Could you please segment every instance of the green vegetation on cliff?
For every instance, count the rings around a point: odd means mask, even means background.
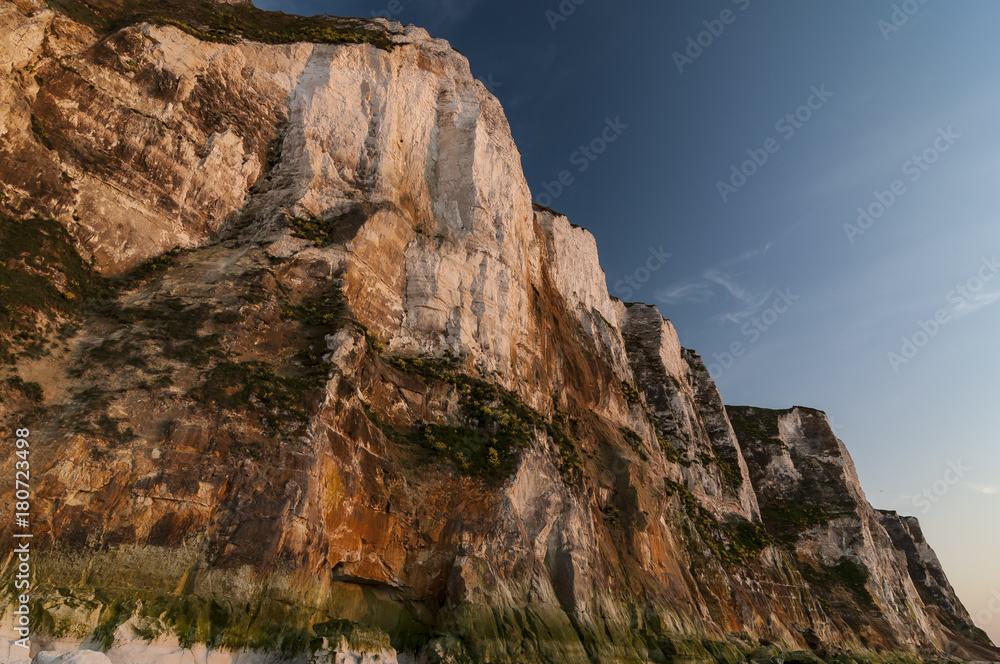
[[[207,0],[139,0],[122,4],[114,0],[48,0],[49,5],[77,21],[89,26],[99,32],[108,33],[135,23],[145,22],[175,26],[203,41],[226,43],[234,43],[241,39],[273,44],[301,42],[326,43],[365,43],[390,51],[395,45],[384,32],[363,27],[361,21],[330,16],[305,17],[286,14],[282,12],[261,10],[251,6],[218,3]]]
[[[59,222],[35,218],[0,217],[0,319],[0,361],[6,365],[59,353],[68,378],[91,384],[83,389],[69,389],[74,399],[57,407],[44,404],[45,387],[11,371],[0,375],[0,399],[23,399],[33,415],[22,413],[23,421],[37,421],[43,412],[69,430],[91,435],[114,447],[131,441],[137,436],[138,424],[109,414],[112,404],[150,398],[174,402],[180,394],[222,415],[246,414],[272,437],[292,435],[314,410],[316,390],[324,384],[330,372],[325,339],[351,318],[338,288],[289,301],[266,264],[254,263],[216,297],[164,287],[162,279],[171,269],[196,267],[213,261],[215,249],[169,250],[116,277],[104,277],[79,255],[72,237]],[[278,353],[247,353],[238,342],[247,316],[265,315],[289,340]],[[79,334],[80,330],[100,330],[99,334]]]
[[[778,410],[743,406],[725,406],[727,415],[739,440],[744,441],[754,440],[761,441],[778,441],[779,434],[778,421],[781,416],[790,413],[791,409]]]
[[[724,483],[728,486],[737,491],[741,488],[744,480],[738,461],[736,457],[725,457],[714,454],[701,453],[696,456],[704,467],[714,466],[717,467]]]
[[[668,479],[663,479],[667,496],[679,496],[684,510],[700,538],[718,560],[729,567],[744,566],[756,558],[773,541],[760,525],[746,520],[736,520],[724,524],[719,522],[714,515],[702,506],[694,495],[685,485]],[[691,553],[696,556],[700,552],[696,550]]]
[[[816,526],[823,525],[840,515],[829,510],[822,506],[811,506],[789,501],[773,501],[760,507],[762,518],[769,532],[775,537],[782,541],[790,543],[798,539],[803,530]]]
[[[642,404],[642,399],[637,389],[632,385],[625,381],[621,381],[621,386],[623,397],[628,405],[632,406]]]
[[[378,651],[389,645],[389,635],[376,628],[360,626],[347,620],[331,620],[319,610],[265,600],[254,606],[188,594],[179,595],[148,590],[93,589],[93,595],[75,594],[67,588],[55,591],[67,605],[95,610],[98,622],[92,630],[45,608],[42,602],[33,603],[31,609],[32,624],[39,633],[57,637],[81,638],[80,628],[87,630],[87,636],[106,650],[123,641],[151,642],[164,635],[174,635],[184,649],[200,643],[221,651],[245,649],[290,654],[315,651],[323,644],[323,637],[346,636],[353,645]]]
[[[623,438],[630,448],[644,461],[648,461],[648,456],[643,449],[643,441],[640,435],[632,429],[628,427],[621,427],[620,430]]]
[[[664,437],[658,437],[658,441],[663,451],[665,456],[668,461],[682,465],[685,467],[691,467],[692,461],[686,457],[687,449],[681,449],[675,446]]]
[[[0,215],[0,334],[33,330],[39,317],[54,314],[73,315],[79,313],[82,302],[101,291],[106,285],[105,281],[79,253],[71,237],[62,225],[53,220],[37,218],[21,219]]]
[[[816,567],[805,565],[801,566],[803,576],[808,582],[827,594],[836,588],[843,588],[850,594],[860,607],[867,610],[876,607],[874,599],[867,588],[867,583],[870,577],[870,571],[864,566],[849,559],[845,559],[834,565],[820,565]]]
[[[347,211],[328,219],[323,219],[313,215],[291,218],[288,223],[294,236],[300,238],[305,239],[321,247],[336,243],[343,243],[353,237],[359,228],[378,211],[386,206],[382,204],[361,202],[354,205]]]
[[[305,379],[285,377],[276,373],[274,367],[259,361],[243,362],[221,361],[213,367],[203,383],[189,393],[191,397],[229,410],[248,409],[256,411],[273,427],[279,427],[290,422],[303,421],[311,414],[305,394],[316,385]]]
[[[495,384],[462,372],[460,359],[448,353],[442,358],[425,358],[410,356],[387,357],[386,364],[400,371],[421,376],[426,380],[446,383],[455,386],[463,419],[461,424],[419,423],[416,431],[404,436],[380,422],[372,409],[368,410],[369,415],[389,436],[397,441],[415,443],[446,458],[463,472],[495,481],[506,478],[513,472],[519,452],[527,447],[537,431],[544,431],[558,448],[563,479],[569,484],[578,479],[581,467],[578,445],[568,432],[565,417],[559,412],[550,422],[540,413],[526,404],[515,394]]]
[[[36,421],[43,415],[44,389],[38,382],[23,379],[14,369],[19,360],[43,358],[58,350],[67,350],[66,342],[77,330],[80,317],[94,299],[108,292],[109,281],[97,273],[89,262],[81,257],[71,237],[62,225],[53,220],[34,217],[21,219],[0,214],[0,365],[10,366],[0,374],[0,399],[25,399],[27,406],[20,416],[22,424]]]

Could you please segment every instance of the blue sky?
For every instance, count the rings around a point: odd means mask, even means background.
[[[595,233],[612,295],[656,304],[677,325],[683,344],[698,350],[710,365],[727,403],[779,407],[806,405],[826,410],[854,457],[864,486],[874,506],[916,515],[972,615],[1000,643],[1000,615],[987,611],[989,599],[1000,592],[1000,430],[996,416],[1000,362],[1000,274],[992,259],[1000,256],[1000,44],[996,37],[1000,5],[989,0],[826,0],[734,0],[614,3],[600,0],[512,0],[503,3],[453,0],[342,2],[257,0],[257,6],[291,12],[368,16],[378,11],[447,39],[470,60],[474,74],[489,85],[505,106],[534,196]],[[597,140],[609,119],[622,133],[591,160],[580,150]],[[673,254],[659,270],[643,271],[650,250]],[[552,184],[564,169],[574,178],[560,193]]]

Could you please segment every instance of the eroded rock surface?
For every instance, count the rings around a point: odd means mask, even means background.
[[[147,19],[107,33],[28,0],[0,5],[0,156],[7,321],[1,329],[3,431],[30,425],[34,491],[36,648],[67,651],[84,642],[107,651],[113,661],[267,661],[285,651],[304,661],[545,663],[782,660],[821,655],[1000,658],[970,620],[913,522],[871,509],[847,452],[818,410],[727,409],[698,353],[681,347],[676,331],[655,308],[609,297],[593,236],[553,211],[533,205],[501,105],[472,76],[464,58],[422,30],[379,20],[336,23],[338,32],[301,32],[340,43],[246,39],[212,26]],[[244,3],[204,6],[237,26],[258,15]],[[4,444],[3,487],[10,487],[13,446]],[[4,634],[14,634],[10,609],[1,617]],[[13,541],[5,524],[0,547]]]

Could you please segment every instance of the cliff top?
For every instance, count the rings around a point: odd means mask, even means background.
[[[141,0],[127,3],[120,0],[46,0],[49,6],[100,33],[109,33],[131,24],[142,22],[173,25],[202,40],[223,43],[234,43],[241,39],[273,44],[301,42],[328,43],[368,43],[388,51],[399,43],[403,31],[388,22],[330,16],[305,17],[258,9],[248,0],[233,2],[214,2],[210,0]]]

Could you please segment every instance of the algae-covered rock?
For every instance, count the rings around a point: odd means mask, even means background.
[[[811,652],[805,651],[793,651],[778,655],[775,659],[780,662],[784,662],[784,664],[824,664],[824,661]]]
[[[389,635],[376,628],[366,627],[346,620],[338,619],[314,625],[313,630],[317,637],[312,646],[316,650],[309,655],[308,664],[385,664],[396,661],[396,652],[390,644]]]
[[[715,641],[707,640],[702,643],[706,650],[718,664],[738,664],[744,661],[744,652],[732,644]]]
[[[386,657],[395,658],[396,652],[391,645],[389,635],[377,628],[365,626],[343,619],[337,619],[316,624],[312,628],[317,637],[313,644],[317,651],[310,656],[309,664],[324,664],[328,662],[340,661],[344,656],[349,655],[360,661],[371,659],[375,661]]]
[[[781,653],[780,649],[775,646],[760,646],[750,652],[747,656],[747,661],[763,664],[770,662],[776,658]]]

